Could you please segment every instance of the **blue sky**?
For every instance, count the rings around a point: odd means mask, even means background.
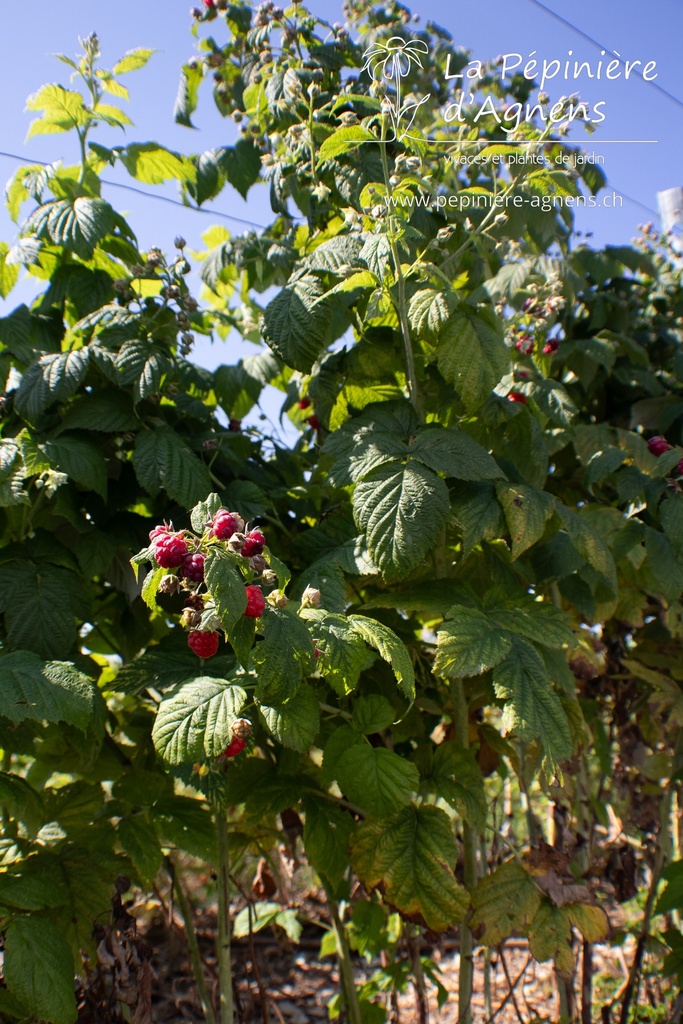
[[[78,36],[98,31],[106,67],[128,50],[142,45],[159,49],[146,69],[126,77],[132,99],[126,109],[136,125],[127,132],[132,141],[154,140],[176,150],[196,152],[233,141],[236,129],[215,111],[208,86],[196,118],[197,132],[173,124],[172,111],[180,65],[193,53],[194,41],[189,30],[191,22],[187,0],[62,0],[33,0],[33,4],[4,4],[0,42],[0,88],[3,95],[0,148],[32,160],[75,160],[72,140],[56,135],[25,140],[30,117],[24,110],[25,98],[47,81],[67,82],[67,68],[50,56],[56,52],[76,53]],[[606,119],[595,136],[585,136],[587,148],[605,154],[609,185],[656,211],[656,191],[683,184],[683,109],[637,78],[628,81],[578,82],[582,98],[593,104],[604,99]],[[452,31],[456,42],[482,59],[513,52],[542,59],[566,59],[569,49],[578,60],[599,61],[601,53],[528,0],[491,0],[484,4],[458,4],[435,0],[416,0],[412,7],[423,23],[430,18]],[[683,84],[680,80],[680,42],[683,37],[683,2],[675,0],[576,0],[570,5],[557,0],[543,0],[547,6],[627,60],[657,61],[658,84],[683,100]],[[158,245],[168,250],[176,233],[184,234],[191,247],[201,248],[200,235],[217,219],[110,188],[104,195],[128,215],[143,248]],[[654,218],[643,209],[625,200],[623,209],[590,211],[578,217],[579,228],[593,232],[594,244],[629,242],[640,223]],[[265,189],[254,188],[246,204],[234,191],[225,191],[214,203],[215,209],[265,224],[270,219]],[[233,360],[240,347],[228,341],[228,348],[203,346],[197,356],[206,366]],[[338,0],[313,0],[311,9],[331,21],[343,20]],[[28,285],[20,285],[0,308],[2,314],[31,295]],[[576,90],[576,84],[554,81],[547,88],[553,98]],[[0,239],[11,240],[16,229],[4,212],[0,213]],[[607,139],[658,139],[655,145],[600,144]],[[0,156],[0,179],[7,181],[18,164]],[[119,141],[113,128],[101,134],[103,145]],[[227,226],[237,234],[245,229],[236,224]],[[210,27],[220,40],[219,22]]]

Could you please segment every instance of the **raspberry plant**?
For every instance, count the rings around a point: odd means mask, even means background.
[[[317,21],[300,2],[284,9],[215,1],[194,12],[200,54],[183,68],[175,118],[190,126],[206,78],[219,110],[240,125],[238,142],[186,157],[151,143],[104,146],[89,139],[92,125],[127,126],[128,116],[102,98],[127,96],[119,77],[146,63],[150,51],[131,51],[110,71],[101,68],[96,37],[69,66],[86,91],[47,85],[30,99],[35,132],[75,131],[81,157],[77,166],[22,167],[7,188],[9,211],[33,204],[14,244],[2,250],[0,289],[9,295],[21,267],[47,285],[39,298],[1,318],[0,555],[2,719],[0,926],[5,940],[2,1016],[74,1024],[74,976],[90,974],[130,884],[147,892],[162,871],[173,879],[206,1020],[232,1024],[231,906],[235,885],[289,833],[296,835],[326,894],[330,922],[321,952],[338,956],[341,984],[330,1013],[356,1023],[387,1020],[387,994],[413,984],[421,1020],[438,973],[420,943],[456,928],[460,945],[459,1021],[471,1022],[475,944],[501,951],[510,935],[525,936],[535,959],[553,963],[562,1018],[593,1017],[592,947],[612,937],[608,914],[623,903],[636,948],[619,1005],[602,1005],[602,1020],[629,1020],[654,938],[668,978],[681,977],[679,814],[682,610],[681,279],[663,241],[649,228],[637,245],[596,251],[572,238],[571,212],[540,200],[599,190],[605,182],[591,164],[557,171],[554,159],[571,151],[562,130],[526,123],[509,139],[494,114],[455,127],[442,114],[452,98],[444,71],[467,58],[438,25],[416,26],[405,7],[348,0],[345,27]],[[101,195],[100,172],[117,162],[146,185],[176,178],[190,205],[266,181],[274,217],[268,229],[236,237],[212,228],[201,256],[202,293],[191,294],[187,243],[179,237],[174,255],[140,248],[131,228]],[[183,853],[213,865],[217,873],[220,1004],[214,1007],[203,976],[183,874]],[[190,360],[195,334],[232,331],[255,343],[255,355],[209,373]],[[241,425],[269,384],[279,390],[297,441],[291,445]],[[531,82],[500,79],[492,62],[479,85],[497,109],[530,98]],[[365,58],[415,39],[401,83]],[[441,196],[519,196],[506,210],[453,208]],[[392,960],[361,986],[354,979],[352,951]],[[548,166],[509,164],[519,141],[548,158]],[[481,149],[503,163],[458,162]],[[409,103],[410,133],[395,114]]]

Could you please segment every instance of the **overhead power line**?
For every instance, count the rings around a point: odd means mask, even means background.
[[[567,19],[538,0],[528,0],[535,6],[588,42],[595,47],[612,55],[625,67],[626,61],[620,57],[618,53],[601,43]],[[671,93],[654,81],[646,78],[639,70],[633,68],[633,73],[640,77],[643,82],[683,109],[683,100]]]
[[[182,209],[230,221],[261,230],[265,230],[265,226],[256,222],[223,212],[218,210],[186,205],[180,201],[157,193],[150,193],[134,186],[105,179],[100,179],[102,184],[130,192],[148,198],[164,202],[178,207]],[[10,152],[0,151],[0,156],[23,163],[27,162],[25,157]],[[51,166],[48,162],[33,159],[30,163],[45,166]]]

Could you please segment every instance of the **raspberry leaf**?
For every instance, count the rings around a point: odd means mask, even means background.
[[[227,630],[232,629],[243,614],[247,605],[247,600],[243,577],[235,564],[238,557],[216,545],[209,548],[204,567],[204,574],[207,587],[216,604],[216,611]]]
[[[210,490],[210,478],[207,468],[181,437],[170,427],[165,426],[139,432],[136,438],[133,456],[133,463],[138,481],[154,497],[163,488],[169,496],[186,507],[190,507]]]
[[[67,662],[43,662],[34,654],[27,651],[19,651],[5,655],[0,661],[3,679],[3,699],[2,714],[14,722],[21,722],[27,719],[52,722],[66,722],[85,731],[92,720],[98,693],[93,681]]]
[[[152,733],[155,749],[168,764],[177,765],[217,756],[222,753],[231,737],[231,725],[239,716],[246,699],[246,692],[242,687],[227,680],[221,680],[208,677],[197,677],[174,688],[165,698],[159,706]]]
[[[8,926],[5,938],[4,974],[9,993],[16,997],[29,1011],[31,1015],[55,1024],[73,1024],[77,1014],[73,980],[74,966],[72,955],[68,945],[53,924],[44,918],[17,917]]]
[[[273,706],[261,705],[260,710],[271,733],[283,746],[305,753],[310,747],[318,732],[320,724],[319,704],[314,692],[310,686],[302,683],[294,696],[284,703]]]
[[[492,873],[478,883],[472,894],[473,915],[470,923],[486,946],[495,947],[511,935],[523,933],[534,918],[540,905],[541,893],[530,874],[517,861],[509,861],[499,867]]]
[[[408,804],[416,793],[419,785],[419,774],[416,766],[393,752],[382,747],[373,748],[367,741],[344,751],[337,761],[334,770],[336,780],[342,792],[349,800],[374,817],[388,816],[402,806]]]
[[[363,822],[352,839],[352,862],[354,869],[368,889],[380,888],[388,902],[412,918],[421,918],[432,931],[441,932],[464,918],[468,905],[468,895],[455,879],[456,846],[451,822],[443,811],[433,806],[416,807],[411,805],[402,809],[395,817]]]

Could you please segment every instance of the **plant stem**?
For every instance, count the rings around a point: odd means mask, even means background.
[[[328,892],[328,902],[336,941],[337,953],[340,971],[340,981],[347,1012],[349,1024],[362,1024],[361,1010],[356,989],[350,950],[343,924],[340,917],[338,903]]]
[[[219,854],[218,877],[218,942],[217,955],[219,971],[220,997],[220,1024],[234,1024],[233,986],[230,943],[231,933],[230,910],[230,868],[227,824],[223,812],[219,810],[216,819]]]
[[[385,125],[383,119],[382,126],[382,137],[380,141],[380,148],[383,170],[384,182],[387,192],[387,208],[389,219],[388,237],[391,249],[398,290],[397,310],[402,338],[410,399],[421,422],[424,418],[424,411],[418,385],[414,355],[407,312],[406,287],[400,254],[393,230],[393,219],[390,213],[393,190],[391,186],[384,133]]]
[[[460,927],[460,955],[458,993],[459,997],[458,1014],[458,1024],[472,1024],[471,1004],[474,978],[473,935],[467,923],[463,922]],[[469,711],[463,681],[459,679],[452,684],[451,692],[453,698],[454,722],[458,743],[466,750],[469,746]],[[463,823],[464,884],[470,892],[476,886],[478,875],[477,857],[479,838],[476,832],[468,822]]]
[[[184,925],[187,946],[195,982],[206,1019],[206,1024],[216,1024],[216,1019],[207,987],[195,929],[193,921],[193,909],[184,888],[176,865],[172,861],[169,866],[169,872],[172,879]]]

